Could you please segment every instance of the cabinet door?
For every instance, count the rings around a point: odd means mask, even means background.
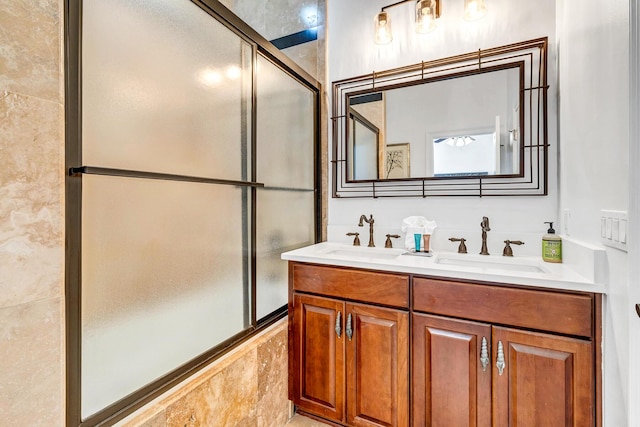
[[[344,333],[343,329],[344,303],[337,300],[294,294],[293,331],[294,355],[291,373],[293,377],[293,402],[301,409],[340,422],[344,421],[345,394]],[[337,323],[340,328],[339,334],[336,328]]]
[[[346,342],[347,366],[347,423],[352,426],[409,426],[409,403],[408,364],[409,338],[408,313],[402,311],[355,304],[346,304],[347,315],[346,324],[350,324],[353,331],[352,338]]]
[[[493,331],[494,369],[493,379],[494,391],[494,426],[562,426],[581,427],[593,425],[594,409],[593,355],[591,342],[558,336],[494,327]],[[499,357],[500,346],[504,355],[504,366],[502,374],[496,367]]]
[[[491,372],[492,368],[490,360],[491,350],[491,327],[485,324],[414,313],[412,331],[413,344],[412,373],[413,427],[436,426],[447,427],[452,426],[487,427],[491,426]]]

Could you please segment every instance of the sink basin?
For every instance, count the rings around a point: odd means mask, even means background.
[[[386,248],[353,247],[346,248],[342,247],[343,248],[334,248],[324,252],[324,255],[343,257],[364,260],[390,260],[396,258],[406,251],[402,249]]]
[[[511,258],[500,258],[485,256],[463,255],[457,256],[453,255],[438,256],[435,261],[437,264],[459,266],[475,268],[485,270],[497,270],[522,272],[543,273],[548,273],[534,261],[530,261]]]

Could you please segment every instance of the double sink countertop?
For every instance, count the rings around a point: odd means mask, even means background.
[[[563,263],[546,263],[540,257],[522,256],[507,257],[499,255],[462,254],[435,250],[431,256],[409,254],[406,249],[354,246],[342,243],[324,242],[283,253],[282,259],[292,261],[412,274],[436,277],[530,286],[563,290],[606,293],[606,286],[601,278],[605,276],[603,269],[606,269],[606,252],[598,248],[576,245],[572,242],[568,242],[569,252],[575,254]]]

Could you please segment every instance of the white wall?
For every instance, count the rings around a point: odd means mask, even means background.
[[[328,4],[328,60],[329,82],[386,69],[507,44],[547,36],[550,42],[549,63],[549,80],[551,87],[549,94],[549,140],[550,144],[549,197],[478,198],[466,197],[368,199],[328,199],[328,240],[349,240],[343,234],[332,230],[356,225],[360,213],[373,214],[376,220],[376,240],[380,245],[384,240],[384,233],[400,229],[402,219],[411,215],[422,215],[436,221],[442,234],[448,233],[445,229],[459,230],[466,239],[470,251],[479,251],[481,239],[480,222],[483,216],[490,217],[492,230],[489,234],[489,244],[495,244],[497,252],[502,241],[500,232],[513,239],[523,238],[524,233],[536,233],[541,237],[546,230],[543,221],[557,221],[556,162],[556,110],[555,93],[557,89],[555,65],[555,1],[517,2],[510,0],[492,0],[488,2],[489,14],[481,20],[469,23],[463,20],[463,1],[442,0],[442,17],[439,21],[439,28],[426,35],[417,35],[412,28],[413,6],[410,2],[388,10],[392,20],[394,39],[390,45],[378,46],[373,43],[374,17],[382,6],[392,3],[384,0],[330,0]],[[540,252],[540,240],[536,238],[520,249],[534,253]]]
[[[631,1],[630,6],[630,123],[629,155],[630,167],[629,180],[630,184],[629,199],[629,217],[632,224],[629,249],[629,259],[635,261],[629,263],[629,299],[627,307],[640,303],[640,266],[637,261],[640,257],[640,231],[636,225],[640,223],[640,192],[637,183],[640,183],[640,5],[635,1]],[[632,312],[629,327],[629,357],[630,363],[629,370],[630,384],[628,402],[640,402],[640,365],[638,356],[640,352],[640,316],[636,317]],[[640,422],[640,405],[629,405],[629,419],[637,423]]]
[[[573,1],[558,0],[558,35],[560,98],[559,106],[561,159],[560,164],[560,208],[570,210],[569,233],[575,238],[596,243],[600,240],[600,209],[628,210],[629,176],[629,1],[608,2],[606,7],[596,0],[584,0],[577,9]],[[628,400],[630,383],[629,332],[629,318],[632,313],[629,298],[627,253],[614,249],[607,249],[609,271],[608,281],[609,289],[604,309],[604,414],[605,426],[639,425],[639,420],[629,417],[631,407],[638,404]]]

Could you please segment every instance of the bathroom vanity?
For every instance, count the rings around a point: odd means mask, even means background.
[[[344,245],[323,243],[284,254],[283,258],[289,260],[289,396],[299,411],[345,426],[491,426],[522,425],[585,426],[600,425],[601,413],[601,285],[595,285],[564,266],[536,264],[535,260],[490,258],[483,265],[471,254],[467,266],[464,258],[440,254],[430,258],[406,256],[399,249],[354,248]]]

